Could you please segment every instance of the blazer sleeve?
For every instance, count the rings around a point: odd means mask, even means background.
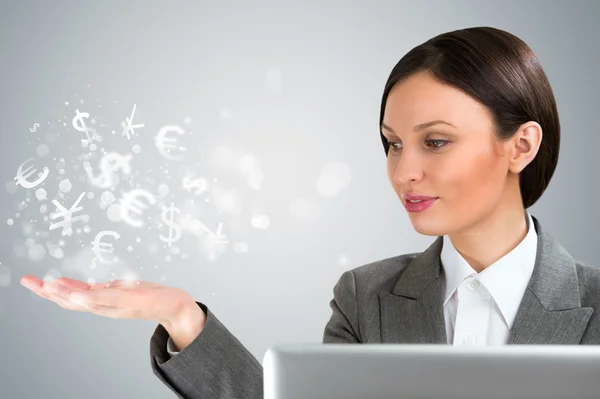
[[[171,357],[167,352],[168,333],[160,323],[156,328],[150,340],[151,365],[154,374],[180,398],[191,399],[263,399],[263,369],[261,364],[203,303],[196,302],[206,314],[206,323],[199,336],[175,356]],[[349,271],[343,274],[334,287],[334,297],[330,302],[332,314],[325,327],[322,343],[360,343],[357,333],[358,329],[354,275]]]

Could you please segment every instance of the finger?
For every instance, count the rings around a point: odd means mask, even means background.
[[[89,289],[91,285],[87,283],[82,281],[69,278],[65,277],[61,277],[54,280],[58,283],[65,286],[80,289]]]
[[[40,295],[56,303],[69,310],[88,311],[88,309],[80,304],[70,300],[68,296],[73,290],[65,286],[54,282],[47,281],[49,282],[44,282],[40,290]]]
[[[42,286],[42,280],[35,276],[31,275],[26,275],[25,277],[24,275],[19,283],[27,288],[31,289]]]
[[[121,300],[117,305],[116,301],[114,306],[101,304],[95,295],[89,291],[73,291],[69,296],[69,301],[77,304],[92,313],[111,318],[144,318],[143,308],[136,304],[137,301],[132,301],[130,297],[128,300]],[[121,294],[131,296],[131,295],[124,292]],[[104,294],[102,297],[106,297]]]
[[[145,295],[145,291],[126,290],[115,288],[108,288],[110,289],[84,290],[73,290],[68,296],[69,299],[83,305],[94,306],[100,306],[116,308],[132,308],[144,300]]]
[[[34,293],[43,298],[55,303],[64,308],[68,310],[85,311],[88,310],[75,303],[61,297],[57,295],[47,292],[43,289],[39,289],[36,293],[34,290]]]
[[[92,284],[90,287],[90,290],[95,290],[109,288],[119,288],[124,289],[133,288],[133,289],[141,287],[141,282],[137,280],[111,280],[111,281]]]

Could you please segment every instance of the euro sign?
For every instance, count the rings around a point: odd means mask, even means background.
[[[114,256],[112,260],[107,260],[102,257],[100,253],[108,253],[110,254],[114,252],[113,244],[104,242],[100,242],[104,236],[109,235],[115,238],[117,241],[120,237],[119,233],[112,231],[105,230],[98,233],[95,238],[91,243],[93,245],[92,250],[94,253],[96,259],[103,263],[108,264],[113,264],[118,261],[118,257]]]
[[[43,182],[47,177],[49,173],[49,169],[46,167],[44,167],[42,175],[36,180],[32,182],[27,180],[30,176],[34,174],[37,170],[30,166],[24,170],[23,169],[24,165],[29,162],[35,158],[30,158],[21,164],[18,168],[17,173],[13,180],[16,180],[16,185],[20,185],[25,188],[33,188]]]
[[[156,201],[153,195],[147,191],[142,189],[134,189],[126,194],[125,193],[121,201],[120,208],[120,214],[123,220],[133,227],[141,227],[145,224],[141,220],[133,219],[130,213],[133,212],[138,214],[142,214],[142,211],[148,207],[140,199],[140,197],[144,197],[153,206],[156,202]]]
[[[155,143],[159,151],[162,155],[168,159],[173,160],[183,160],[183,155],[174,156],[169,153],[173,150],[181,151],[182,152],[186,150],[186,148],[182,146],[178,146],[177,137],[166,137],[167,134],[171,132],[177,133],[178,135],[182,135],[186,132],[180,127],[175,125],[166,125],[161,128],[155,138]]]

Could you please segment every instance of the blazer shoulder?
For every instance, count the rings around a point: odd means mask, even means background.
[[[600,268],[580,261],[575,260],[580,292],[582,306],[590,306],[596,308],[600,303]]]
[[[369,291],[391,290],[391,289],[407,266],[422,252],[413,252],[394,256],[371,262],[349,270],[354,276],[356,284],[357,290],[365,292],[360,287],[368,287]]]

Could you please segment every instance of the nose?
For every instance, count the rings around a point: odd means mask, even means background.
[[[420,181],[423,176],[422,160],[420,160],[417,151],[406,151],[406,147],[402,149],[402,153],[398,156],[394,169],[394,181],[401,186],[407,185],[409,183],[414,183]]]

